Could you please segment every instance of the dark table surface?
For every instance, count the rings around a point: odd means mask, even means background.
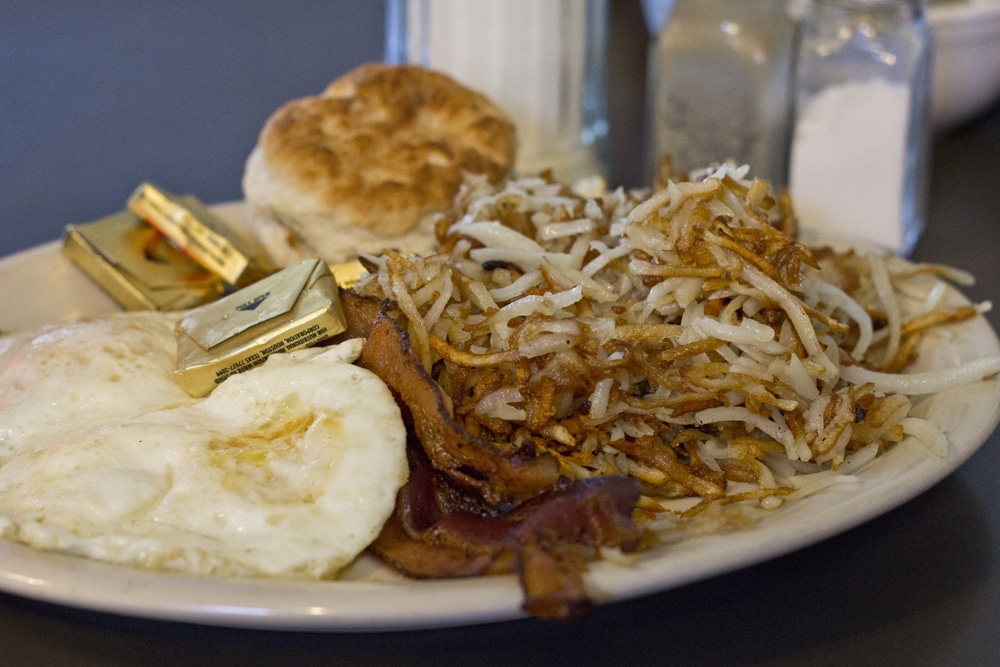
[[[911,502],[842,535],[769,562],[662,593],[602,607],[582,622],[566,625],[524,620],[454,629],[380,634],[339,634],[250,631],[150,621],[86,612],[0,593],[0,665],[357,665],[524,664],[567,665],[1000,665],[1000,484],[1000,434],[994,434],[962,468]],[[209,202],[237,199],[243,162],[266,115],[286,100],[320,90],[330,79],[362,62],[382,57],[382,3],[150,2],[138,8],[114,2],[5,2],[0,12],[0,256],[59,237],[63,226],[117,211],[139,180],[151,180],[174,192],[193,192]],[[928,227],[915,252],[916,259],[950,264],[974,272],[979,283],[966,291],[973,300],[997,299],[1000,283],[1000,106],[935,138]],[[641,25],[635,4],[614,2],[612,102],[613,177],[630,184],[636,179],[644,38],[629,38]],[[996,328],[1000,313],[986,315]]]

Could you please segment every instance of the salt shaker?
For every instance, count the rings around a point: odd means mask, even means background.
[[[924,225],[930,131],[929,114],[932,36],[920,0],[816,0],[804,20],[796,65],[794,114],[795,118],[790,161],[790,191],[794,208],[802,225],[824,232],[863,238],[905,256],[912,250]]]
[[[667,20],[653,40],[649,54],[647,97],[647,169],[652,176],[664,155],[670,158],[674,172],[687,172],[729,159],[750,166],[752,174],[766,178],[778,187],[786,184],[788,129],[791,106],[791,70],[795,25],[786,10],[787,0],[675,0]]]
[[[551,168],[558,179],[569,182],[586,177],[606,174],[606,48],[608,0],[386,0],[386,61],[390,63],[415,63],[447,74],[464,84],[488,96],[515,121],[518,137],[518,150],[515,170],[523,175]]]

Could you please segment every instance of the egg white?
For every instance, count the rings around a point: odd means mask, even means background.
[[[156,409],[193,403],[193,399],[172,378],[176,364],[175,315],[150,312],[117,314],[106,319],[47,325],[36,330],[0,337],[0,464],[22,450],[42,446],[85,428],[131,418]]]
[[[43,354],[40,335],[33,336],[31,354],[20,354],[15,382],[8,373],[0,373],[0,390],[6,397],[0,408],[0,424],[13,415],[0,441],[7,455],[0,466],[0,536],[42,549],[56,550],[117,563],[198,574],[328,577],[350,562],[371,543],[394,508],[396,493],[406,479],[405,430],[393,395],[375,375],[350,363],[360,354],[361,340],[274,356],[254,370],[228,378],[203,400],[162,387],[167,358],[159,348],[139,344],[149,331],[137,336],[135,349],[114,353],[74,332],[78,345],[70,345],[56,328],[56,347]],[[137,329],[157,329],[156,317],[137,320]],[[99,381],[81,369],[95,366],[101,369]],[[65,353],[72,359],[61,367],[52,357]],[[0,361],[13,350],[0,348]],[[108,360],[121,354],[120,365]],[[51,406],[43,397],[53,393]]]

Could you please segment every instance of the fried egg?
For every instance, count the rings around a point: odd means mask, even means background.
[[[35,330],[0,337],[0,464],[20,451],[45,444],[87,427],[131,418],[156,409],[189,404],[194,401],[174,380],[172,374],[176,364],[175,315],[150,312],[117,314],[106,319],[49,325]]]
[[[126,565],[210,575],[327,577],[350,562],[373,540],[394,508],[397,491],[406,480],[405,431],[396,402],[385,385],[372,373],[351,363],[360,354],[361,340],[273,356],[262,367],[228,378],[205,399],[191,399],[169,377],[173,356],[172,319],[144,314],[144,317],[123,316],[102,325],[108,329],[53,328],[0,348],[8,371],[0,373],[2,443],[8,453],[0,466],[0,536],[44,550],[54,550]],[[166,354],[157,332],[161,324],[172,331]]]

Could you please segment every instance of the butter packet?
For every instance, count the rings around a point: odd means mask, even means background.
[[[346,262],[328,265],[340,286],[344,288],[350,288],[360,281],[366,270],[360,261],[355,260]]]
[[[224,295],[227,286],[223,280],[190,258],[133,212],[126,210],[92,222],[69,225],[64,235],[63,253],[76,264],[127,310],[186,310],[214,300]]]
[[[195,197],[189,195],[177,197],[147,182],[139,185],[127,201],[128,208],[158,230],[194,260],[220,277],[229,284],[242,287],[260,279],[274,270],[262,248],[248,235],[240,235],[206,207]]]
[[[232,294],[193,310],[177,324],[178,356],[174,379],[193,396],[204,396],[228,376],[248,370],[262,363],[272,354],[314,345],[344,331],[346,324],[341,306],[337,282],[326,264],[318,259],[310,259],[280,271]]]

